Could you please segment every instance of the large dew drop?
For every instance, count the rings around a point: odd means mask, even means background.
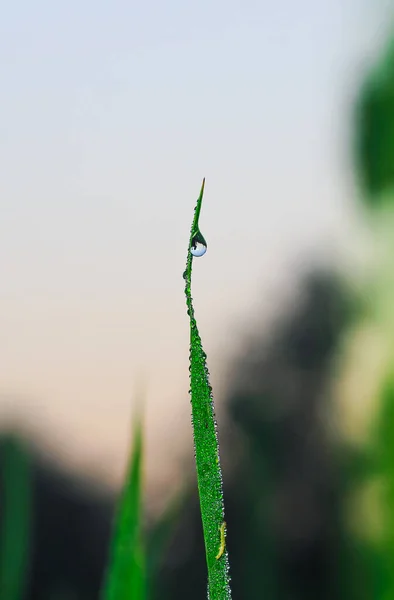
[[[196,242],[194,246],[193,244],[191,248],[191,252],[195,257],[199,257],[202,256],[206,253],[207,247],[199,242]]]
[[[207,244],[204,238],[199,230],[196,234],[192,239],[191,247],[190,250],[193,256],[198,257],[203,256],[206,252],[207,248]]]

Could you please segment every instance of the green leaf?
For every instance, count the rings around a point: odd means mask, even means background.
[[[142,427],[141,418],[137,417],[134,429],[134,438],[132,452],[123,492],[120,499],[115,524],[108,571],[102,596],[103,600],[145,600],[146,594],[145,556],[141,536],[142,508],[141,504],[142,490],[142,456],[143,452],[142,439]]]
[[[186,301],[190,323],[190,370],[192,418],[198,486],[208,573],[208,599],[213,600],[227,600],[231,598],[228,555],[225,545],[226,527],[224,520],[224,508],[222,478],[219,454],[219,449],[212,391],[209,381],[209,374],[206,363],[206,357],[195,318],[191,290],[192,265],[194,256],[201,256],[205,253],[207,244],[199,229],[199,219],[205,184],[204,178],[196,206],[190,234],[186,267],[184,272]]]

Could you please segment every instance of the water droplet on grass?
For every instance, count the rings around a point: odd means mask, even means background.
[[[198,257],[203,256],[206,252],[207,248],[207,244],[203,236],[199,230],[193,237],[192,239],[191,248],[190,250],[193,256]]]
[[[207,249],[206,246],[198,242],[196,242],[196,244],[191,247],[191,252],[195,257],[199,257],[204,255],[205,254]]]

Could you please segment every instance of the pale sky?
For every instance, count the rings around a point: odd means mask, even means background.
[[[74,464],[100,469],[108,480],[117,482],[124,466],[136,376],[144,372],[148,382],[147,398],[148,484],[191,444],[188,389],[188,328],[182,280],[192,214],[203,175],[207,181],[200,225],[209,247],[206,256],[195,260],[193,286],[196,312],[218,403],[225,384],[226,357],[237,351],[245,327],[280,304],[297,268],[313,257],[332,256],[352,229],[353,200],[350,196],[348,142],[350,104],[362,72],[387,32],[387,3],[350,0],[247,1],[153,2],[50,2],[6,2],[0,11],[0,207],[0,414],[18,414]]]

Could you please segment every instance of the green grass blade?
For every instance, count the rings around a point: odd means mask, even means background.
[[[13,437],[8,437],[1,441],[3,459],[2,470],[2,489],[0,559],[0,597],[9,600],[21,600],[24,595],[28,562],[31,514],[31,486],[30,467],[28,453]]]
[[[190,321],[190,370],[192,418],[197,476],[208,572],[208,599],[213,600],[227,600],[231,598],[228,555],[225,546],[226,527],[224,521],[224,510],[222,480],[217,433],[212,391],[209,381],[209,374],[206,364],[206,355],[203,349],[201,340],[194,314],[194,310],[191,292],[191,284],[193,253],[199,247],[207,245],[199,229],[199,219],[205,183],[204,179],[195,210],[191,231],[188,250],[186,269],[184,273],[186,302]]]
[[[108,570],[102,596],[102,600],[145,600],[146,594],[145,558],[141,535],[142,509],[142,469],[143,439],[141,418],[138,418],[134,430],[134,439],[130,462],[123,491],[120,500],[116,517]]]

